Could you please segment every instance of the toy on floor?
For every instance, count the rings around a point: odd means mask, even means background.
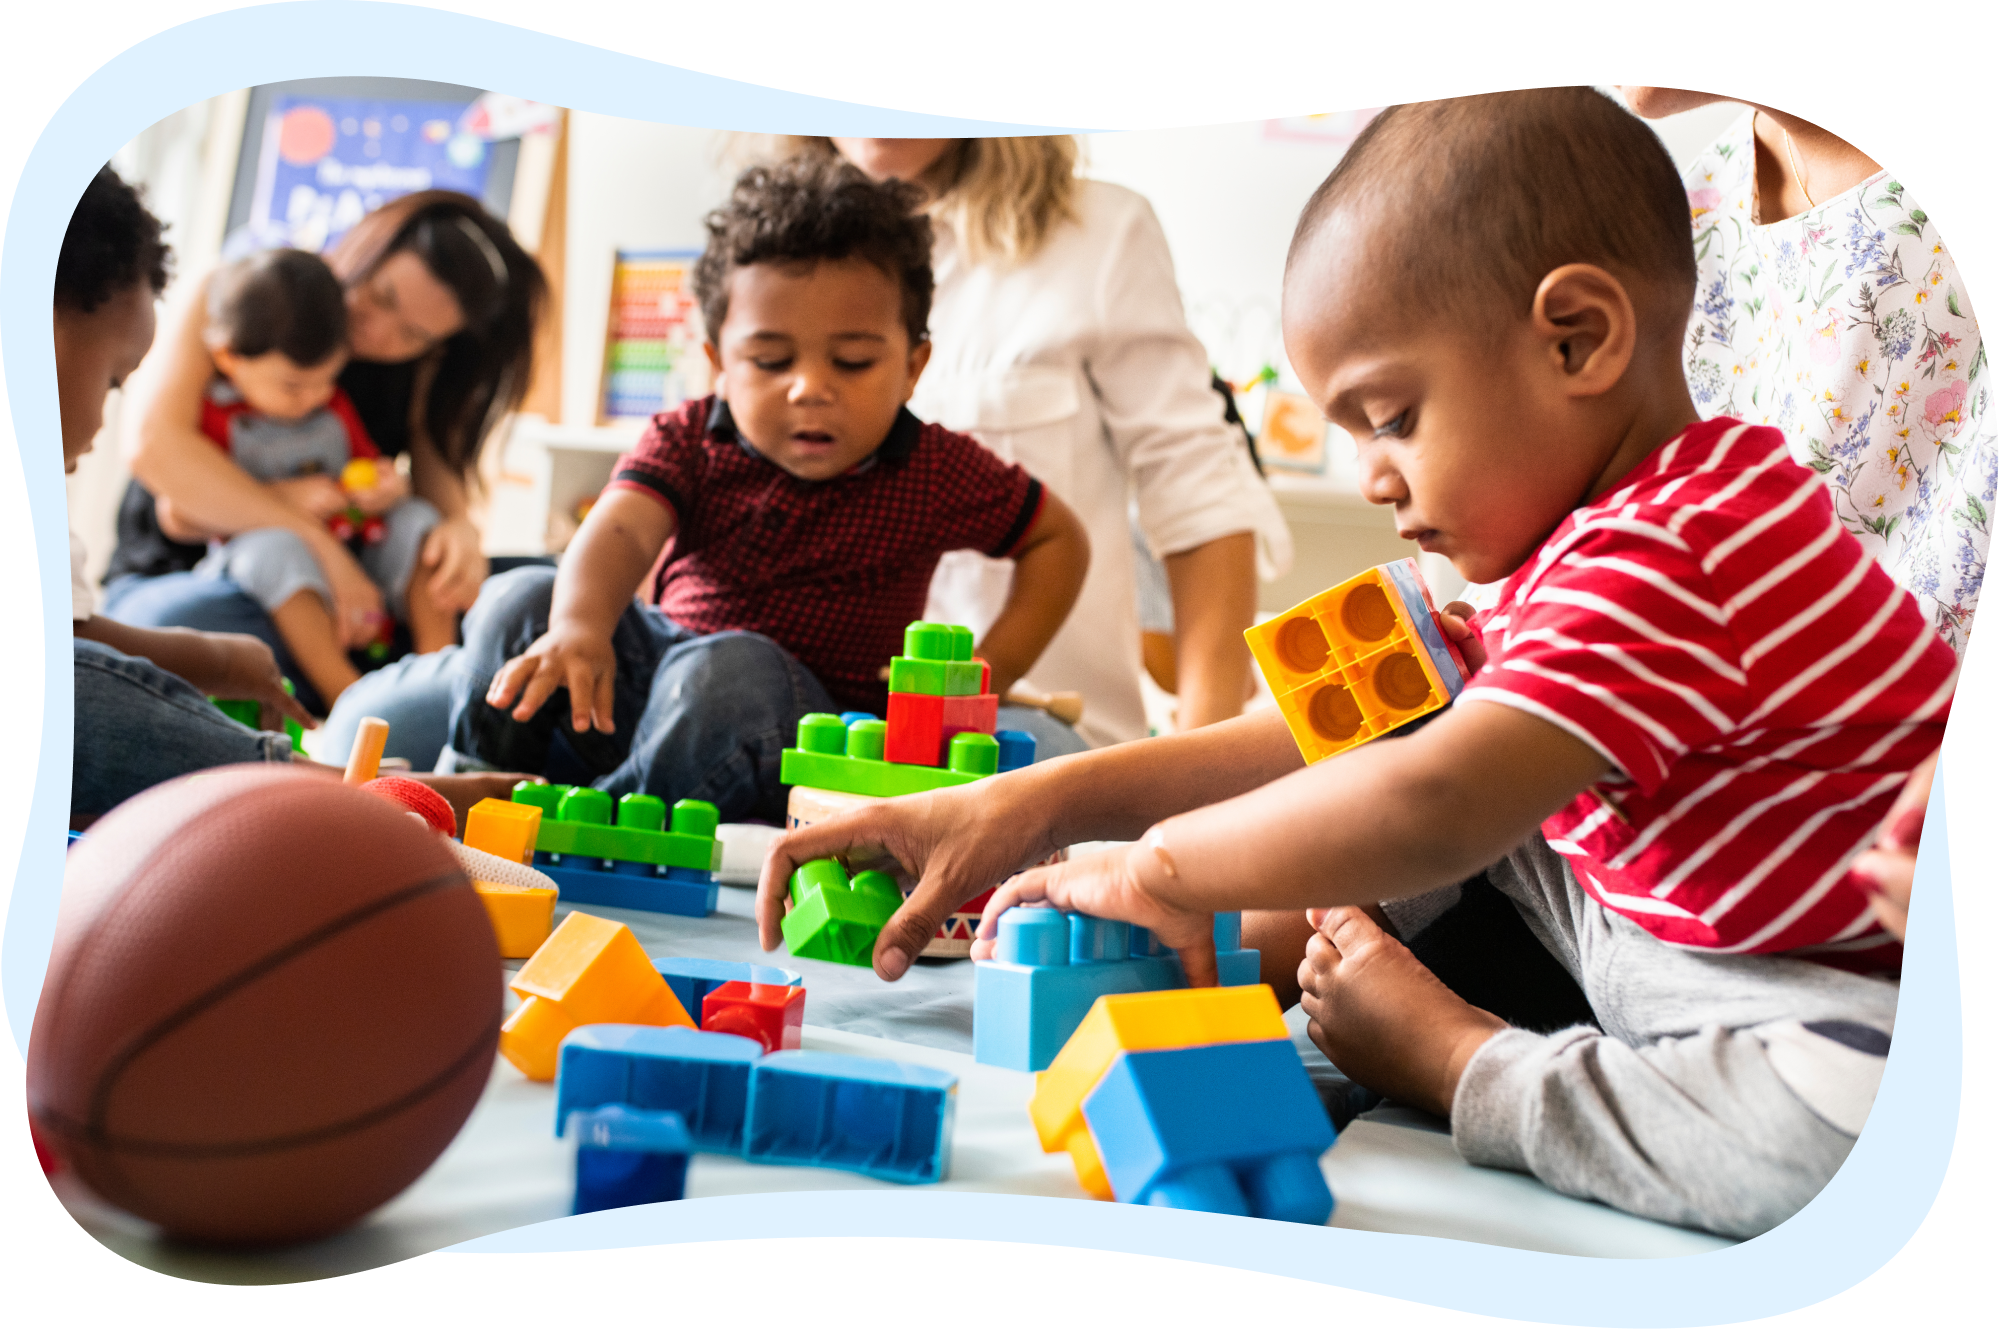
[[[360,790],[389,800],[419,818],[431,829],[448,838],[457,837],[457,821],[449,802],[435,789],[407,775],[380,776],[361,785]]]
[[[1045,1070],[1101,996],[1173,989],[1186,985],[1177,955],[1159,946],[1148,932],[1120,922],[1061,912],[1045,907],[1013,907],[1000,918],[994,958],[975,963],[974,1055],[979,1062],[1024,1071]],[[1217,914],[1215,934],[1218,979],[1223,986],[1252,985],[1259,979],[1259,952],[1241,948],[1241,913]]]
[[[651,964],[628,925],[572,911],[517,973],[509,986],[523,1001],[500,1028],[499,1052],[533,1081],[552,1081],[557,1074],[559,1046],[576,1026],[613,1022],[692,1028],[696,1024]]]
[[[609,907],[699,917],[709,915],[716,906],[721,844],[714,838],[720,815],[714,804],[683,798],[669,812],[662,798],[638,793],[626,794],[614,805],[610,794],[585,787],[563,787],[522,782],[513,789],[514,805],[539,808],[543,815],[530,836],[533,864],[555,879],[565,900]]]
[[[894,879],[879,870],[864,870],[851,876],[839,861],[830,858],[810,861],[794,871],[790,885],[792,908],[782,919],[780,928],[787,948],[793,955],[857,966],[871,966],[873,948],[881,931],[903,902]]]
[[[210,697],[210,702],[225,715],[253,730],[262,730],[262,704],[254,699],[223,699]],[[283,729],[291,743],[294,757],[304,758],[308,756],[303,745],[303,728],[299,721],[286,716],[283,722]],[[296,690],[290,678],[281,678],[281,685],[288,694]]]
[[[646,1111],[610,1103],[593,1110],[572,1113],[569,1131],[576,1141],[575,1189],[571,1211],[573,1215],[655,1202],[676,1201],[683,1197],[690,1144],[684,1122],[673,1112]]]
[[[1388,733],[1449,704],[1463,689],[1468,672],[1456,647],[1444,634],[1429,592],[1414,559],[1402,559],[1364,572],[1243,634],[1308,765]]]
[[[446,844],[382,802],[303,769],[253,764],[190,774],[145,791],[103,817],[69,852],[55,940],[27,1050],[27,1095],[34,1126],[95,1193],[179,1238],[219,1244],[269,1246],[321,1237],[351,1224],[408,1186],[453,1139],[490,1076],[501,1012],[494,991],[494,939],[486,915]]]
[[[782,1049],[799,1049],[806,993],[803,987],[728,981],[706,994],[701,1011],[701,1030],[739,1035],[757,1041],[767,1054]]]
[[[662,957],[652,959],[652,965],[662,976],[691,1016],[700,1016],[705,995],[726,981],[743,981],[766,985],[799,986],[803,978],[796,972],[770,965],[691,958]]]
[[[683,1119],[692,1146],[700,1151],[738,1154],[753,1162],[830,1167],[903,1183],[933,1183],[948,1176],[957,1079],[943,1071],[877,1059],[786,1049],[764,1055],[754,1041],[728,1034],[647,1027],[594,1026],[576,1029],[563,1045],[557,1084],[557,1128],[576,1111],[615,1101],[639,1110],[671,1111]]]
[[[1335,1141],[1334,1131],[1284,1025],[1275,996],[1266,985],[1110,997],[1100,1000],[1038,1084],[1029,1108],[1045,1151],[1068,1150],[1084,1188],[1099,1198],[1322,1225],[1335,1207],[1317,1158]]]
[[[491,922],[502,959],[527,959],[541,947],[553,930],[553,914],[559,893],[555,882],[539,869],[496,856],[473,846],[451,842],[452,851],[470,877]]]
[[[386,746],[390,727],[387,721],[376,717],[365,717],[359,723],[346,765],[343,780],[349,786],[362,786],[376,778]]]

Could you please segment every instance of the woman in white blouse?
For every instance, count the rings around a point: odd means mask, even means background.
[[[1187,326],[1164,235],[1146,199],[1127,189],[1075,176],[1077,145],[1069,135],[996,139],[796,139],[792,151],[838,153],[875,178],[896,177],[928,188],[936,231],[932,358],[910,406],[918,416],[973,435],[996,453],[1025,467],[1078,511],[1092,539],[1092,569],[1070,618],[1028,676],[1040,692],[1079,690],[1086,705],[1079,731],[1092,745],[1129,740],[1146,734],[1130,513],[1135,498],[1139,527],[1166,569],[1173,597],[1181,729],[1240,714],[1249,688],[1249,657],[1241,633],[1254,619],[1258,572],[1274,577],[1290,565],[1290,535],[1213,388],[1208,356]],[[1011,565],[964,552],[946,556],[933,583],[929,616],[984,629],[1004,599]]]

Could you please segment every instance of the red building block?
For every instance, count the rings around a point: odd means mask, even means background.
[[[760,1042],[767,1054],[780,1049],[799,1049],[806,990],[802,987],[728,981],[711,990],[702,1000],[702,1030],[740,1035]]]
[[[948,697],[943,699],[941,735],[947,744],[951,737],[963,731],[991,735],[996,730],[998,697],[990,693],[976,696]]]
[[[888,695],[887,730],[884,759],[889,762],[936,767],[941,765],[945,743],[948,737],[943,728],[945,697],[893,692]]]

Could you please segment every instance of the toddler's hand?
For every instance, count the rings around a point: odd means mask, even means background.
[[[347,502],[366,516],[382,516],[410,494],[409,480],[395,468],[381,468],[376,471],[376,481],[373,486],[349,491],[344,494]]]
[[[207,695],[224,700],[254,700],[260,702],[260,729],[273,730],[281,728],[286,717],[296,720],[305,728],[315,728],[316,722],[283,686],[283,679],[271,649],[256,637],[241,634],[199,633],[213,656],[214,669],[194,685]]]
[[[617,669],[616,658],[609,637],[564,624],[554,624],[522,654],[507,662],[492,681],[484,699],[489,706],[503,711],[512,706],[512,719],[526,723],[559,688],[569,690],[573,728],[579,733],[591,730],[606,734],[613,733],[613,688]]]
[[[1151,930],[1161,944],[1178,952],[1189,987],[1212,987],[1217,984],[1213,912],[1180,909],[1161,899],[1149,884],[1172,877],[1171,860],[1148,840],[1052,865],[1038,866],[1020,873],[1000,887],[986,905],[971,956],[981,960],[993,958],[1001,915],[1011,907],[1044,903],[1062,911],[1127,922]]]
[[[1901,940],[1904,936],[1918,850],[1937,759],[1935,753],[1913,771],[1883,823],[1874,847],[1857,858],[1853,866],[1854,874],[1871,888],[1870,904],[1882,926]]]
[[[312,474],[271,481],[265,485],[289,505],[321,521],[346,511],[349,499],[336,480],[326,474]]]
[[[1439,622],[1444,633],[1456,646],[1465,663],[1469,676],[1479,671],[1485,664],[1487,658],[1481,635],[1469,622],[1476,612],[1466,603],[1454,601],[1439,611]]]

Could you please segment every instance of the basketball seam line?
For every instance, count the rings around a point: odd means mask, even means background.
[[[178,1157],[191,1160],[270,1153],[308,1145],[358,1131],[386,1119],[419,1102],[450,1083],[491,1045],[491,1032],[484,1033],[440,1074],[401,1096],[377,1108],[321,1128],[274,1138],[222,1144],[197,1144],[133,1138],[112,1138],[89,1126],[81,1127],[55,1112],[39,1112],[43,1123],[69,1133],[102,1152]]]
[[[437,875],[345,914],[243,968],[184,1005],[128,1043],[99,1078],[80,1132],[93,1143],[106,1142],[103,1128],[110,1091],[124,1071],[151,1046],[248,983],[364,921],[464,879],[463,872]]]

